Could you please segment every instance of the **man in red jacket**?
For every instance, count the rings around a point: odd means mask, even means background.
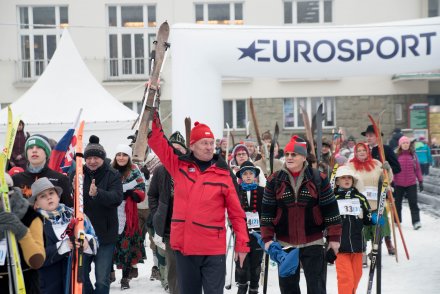
[[[172,249],[176,251],[176,259],[179,290],[180,294],[196,294],[204,292],[212,294],[223,293],[226,266],[225,261],[226,245],[225,208],[236,236],[235,251],[241,267],[249,249],[248,244],[249,240],[245,221],[246,217],[238,198],[236,181],[225,161],[214,153],[215,143],[213,134],[208,126],[197,122],[191,132],[190,141],[190,152],[184,156],[176,152],[165,137],[158,117],[156,112],[153,122],[152,131],[149,135],[149,145],[159,158],[174,180],[174,202],[171,223],[170,242]]]

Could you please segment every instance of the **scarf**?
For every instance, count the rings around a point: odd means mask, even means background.
[[[73,209],[68,207],[61,203],[60,203],[57,208],[53,211],[47,211],[40,208],[37,209],[37,212],[53,224],[57,224],[64,225],[68,224],[73,216]]]
[[[354,149],[355,150],[354,154],[354,158],[349,161],[353,163],[355,170],[360,171],[364,170],[368,172],[372,171],[375,167],[375,163],[371,155],[369,147],[364,143],[357,143]],[[365,160],[359,160],[357,156],[358,156],[358,147],[360,147],[360,146],[364,147],[366,149],[367,157]]]
[[[125,208],[126,218],[125,235],[129,237],[133,236],[136,232],[141,235],[141,231],[139,227],[138,217],[137,204],[131,197],[126,198]],[[130,173],[128,177],[123,179],[123,184],[128,183],[134,180],[138,183],[134,189],[135,192],[141,192],[136,194],[143,200],[143,198],[140,194],[144,194],[145,185],[141,174],[138,168],[132,164]]]
[[[249,184],[244,182],[241,182],[241,186],[244,191],[251,191],[257,189],[258,186],[257,183],[254,182]]]

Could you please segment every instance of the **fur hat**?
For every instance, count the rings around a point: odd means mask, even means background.
[[[329,147],[330,148],[332,147],[332,143],[326,138],[322,138],[322,145],[325,145]]]
[[[284,153],[293,152],[297,154],[299,154],[305,157],[307,157],[307,144],[303,139],[296,135],[295,134],[287,144],[284,149]]]
[[[99,144],[100,138],[94,135],[90,135],[89,142],[84,151],[84,159],[87,159],[88,157],[95,156],[105,160],[106,156],[106,153],[102,145]]]
[[[46,137],[42,135],[36,134],[31,136],[26,140],[25,147],[25,156],[27,160],[27,150],[32,147],[35,146],[39,147],[39,148],[43,149],[46,155],[46,160],[49,160],[51,152],[51,147],[48,141],[47,137]]]
[[[186,149],[186,143],[184,138],[178,130],[171,135],[169,139],[170,143],[173,143],[181,145],[182,147]]]
[[[190,139],[190,143],[191,145],[200,140],[206,138],[210,138],[214,139],[214,136],[211,130],[206,124],[202,124],[197,121],[194,124],[194,126],[191,131]]]
[[[56,186],[55,186],[51,183],[47,177],[42,177],[37,180],[32,184],[31,188],[32,192],[32,196],[29,199],[29,201],[32,205],[35,204],[36,198],[38,195],[46,190],[50,189],[54,189],[56,190],[59,197],[60,197],[63,191],[62,187]]]
[[[258,177],[260,172],[260,169],[256,167],[255,166],[251,161],[246,161],[242,163],[239,170],[236,173],[237,178],[241,178],[243,172],[247,170],[251,170],[255,173],[255,177]]]
[[[272,140],[272,135],[270,131],[268,129],[266,132],[262,133],[261,139],[264,140]]]

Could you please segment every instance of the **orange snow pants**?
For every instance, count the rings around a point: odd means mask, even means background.
[[[336,261],[335,261],[337,273],[338,289],[338,294],[351,294],[355,293],[362,275],[362,253],[338,253]]]

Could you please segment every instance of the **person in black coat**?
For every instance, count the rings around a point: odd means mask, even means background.
[[[92,135],[84,151],[85,164],[83,168],[84,177],[83,182],[84,213],[88,216],[98,237],[99,247],[96,256],[85,256],[84,261],[84,269],[85,279],[83,293],[105,293],[109,293],[110,279],[110,274],[112,266],[112,259],[116,242],[118,237],[118,222],[117,207],[122,203],[123,197],[123,188],[119,172],[111,167],[106,159],[106,153],[102,145],[99,144],[99,137]],[[92,260],[95,264],[95,292],[93,290],[89,275],[91,270],[91,264]],[[72,181],[74,175],[71,175]]]
[[[171,294],[175,294],[179,293],[177,280],[176,263],[174,253],[170,246],[170,234],[171,220],[173,211],[174,189],[173,180],[164,166],[162,164],[154,170],[154,175],[151,179],[148,194],[148,202],[151,213],[154,230],[156,234],[162,237],[165,244],[167,275],[169,289]],[[176,152],[179,152],[186,155],[187,151],[184,138],[179,132],[175,132],[170,136],[169,140]]]
[[[238,194],[242,207],[246,214],[248,231],[249,232],[255,231],[260,233],[260,222],[262,202],[264,192],[264,188],[258,185],[255,180],[258,177],[260,170],[255,167],[253,163],[249,161],[245,161],[236,173],[236,175],[241,181]],[[249,239],[250,250],[245,259],[242,268],[237,260],[236,262],[235,279],[238,285],[238,294],[246,294],[249,286],[249,293],[258,293],[259,281],[263,254],[263,250],[254,236],[250,234]]]
[[[25,156],[27,161],[26,170],[21,173],[14,174],[12,178],[15,186],[20,188],[22,193],[25,198],[30,198],[32,195],[31,185],[38,179],[46,176],[53,185],[61,187],[63,191],[60,202],[70,207],[73,207],[73,200],[69,193],[70,189],[68,178],[64,175],[49,168],[47,164],[51,153],[51,148],[46,137],[45,136],[36,134],[29,137],[25,144]]]

